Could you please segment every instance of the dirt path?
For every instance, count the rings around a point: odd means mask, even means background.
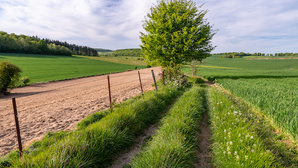
[[[153,135],[156,131],[158,127],[159,122],[157,122],[149,127],[149,128],[145,130],[143,135],[139,136],[136,140],[137,143],[133,146],[122,153],[117,157],[117,158],[112,164],[109,168],[121,168],[127,164],[129,164],[131,161],[131,159],[141,152],[141,149],[144,143],[145,143],[145,139]]]
[[[74,129],[78,121],[93,113],[102,109],[108,108],[109,104],[107,85],[107,75],[99,76],[49,83],[14,89],[11,95],[4,97],[0,97],[0,155],[5,154],[17,146],[14,118],[12,108],[11,98],[15,97],[17,102],[22,140],[25,144],[35,139],[41,138],[47,131],[69,130]],[[117,98],[117,101],[123,101],[140,93],[140,89],[137,71],[110,74],[111,90],[113,99]],[[161,68],[157,67],[153,68],[140,70],[144,90],[154,90],[152,86],[153,82],[151,71],[153,69],[158,80],[161,72]]]

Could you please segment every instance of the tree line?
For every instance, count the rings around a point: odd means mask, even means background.
[[[264,54],[266,53],[252,53],[236,52],[228,52],[224,53],[217,53],[212,55],[223,55],[222,58],[239,58],[245,56],[298,56],[298,53],[273,53],[275,54],[270,53]]]
[[[89,47],[85,46],[79,46],[74,44],[70,44],[66,42],[62,42],[57,40],[46,39],[42,39],[36,36],[17,35],[13,33],[9,34],[5,32],[1,31],[0,32],[0,52],[15,53],[39,54],[54,55],[65,55],[69,56],[74,55],[95,56],[99,55],[98,54],[97,51]]]
[[[105,56],[115,56],[113,57],[122,56],[127,56],[136,57],[140,57],[141,55],[141,49],[137,48],[132,48],[134,49],[118,49],[108,53],[102,54]]]

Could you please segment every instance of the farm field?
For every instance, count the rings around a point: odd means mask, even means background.
[[[233,59],[220,59],[219,56],[213,56],[206,59],[204,63],[198,69],[201,76],[211,81],[214,81],[237,96],[244,99],[260,111],[264,111],[265,115],[271,118],[277,126],[282,128],[286,132],[290,134],[293,138],[297,140],[298,136],[298,87],[297,83],[298,79],[298,59],[266,60],[246,60],[245,58]],[[185,72],[190,73],[190,69],[186,67]]]
[[[138,66],[142,67],[147,65],[144,61],[140,60],[143,58],[139,57],[125,56],[116,56],[118,57],[110,56],[102,56],[98,57],[89,57],[87,58],[98,60],[109,62],[117,63],[121,64],[134,65],[140,67]]]
[[[0,53],[0,61],[7,60],[15,64],[20,67],[23,71],[22,76],[28,76],[32,83],[52,81],[57,81],[65,79],[71,79],[86,76],[91,76],[110,73],[121,72],[129,70],[134,70],[136,65],[121,64],[121,60],[117,63],[103,61],[101,60],[90,59],[91,57],[67,56],[42,55],[28,54],[20,54],[4,53]],[[138,69],[145,68],[145,66],[137,65]]]

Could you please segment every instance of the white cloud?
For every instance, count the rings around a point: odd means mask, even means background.
[[[143,20],[152,5],[157,0],[113,0],[109,1],[103,0],[70,0],[66,1],[56,0],[0,0],[0,30],[10,33],[33,35],[37,35],[41,37],[55,39],[88,46],[115,49],[136,47],[140,44],[139,33],[142,29]],[[215,52],[237,51],[252,52],[297,52],[298,24],[298,2],[295,0],[264,0],[260,1],[234,0],[193,0],[199,5],[204,4],[202,8],[210,10],[206,16],[209,22],[214,25],[214,29],[219,29],[218,33],[214,37],[213,42],[217,47]]]

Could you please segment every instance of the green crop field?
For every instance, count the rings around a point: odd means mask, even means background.
[[[21,76],[28,76],[32,83],[40,82],[53,81],[88,76],[118,72],[135,69],[136,65],[131,65],[115,63],[98,60],[92,59],[88,57],[68,56],[41,55],[29,54],[20,54],[0,53],[0,61],[7,60],[13,63],[21,68],[23,72]],[[138,69],[146,67],[138,65]]]
[[[298,138],[298,84],[297,86],[298,78],[298,59],[286,59],[278,60],[274,59],[266,60],[246,60],[245,58],[231,59],[221,59],[220,56],[213,56],[205,60],[205,61],[199,68],[200,75],[219,84],[231,92],[235,95],[244,99],[250,103],[259,110],[264,112],[267,116],[271,118],[277,126],[281,127],[284,131],[289,133],[293,138]],[[185,73],[190,73],[190,68],[185,68]]]

